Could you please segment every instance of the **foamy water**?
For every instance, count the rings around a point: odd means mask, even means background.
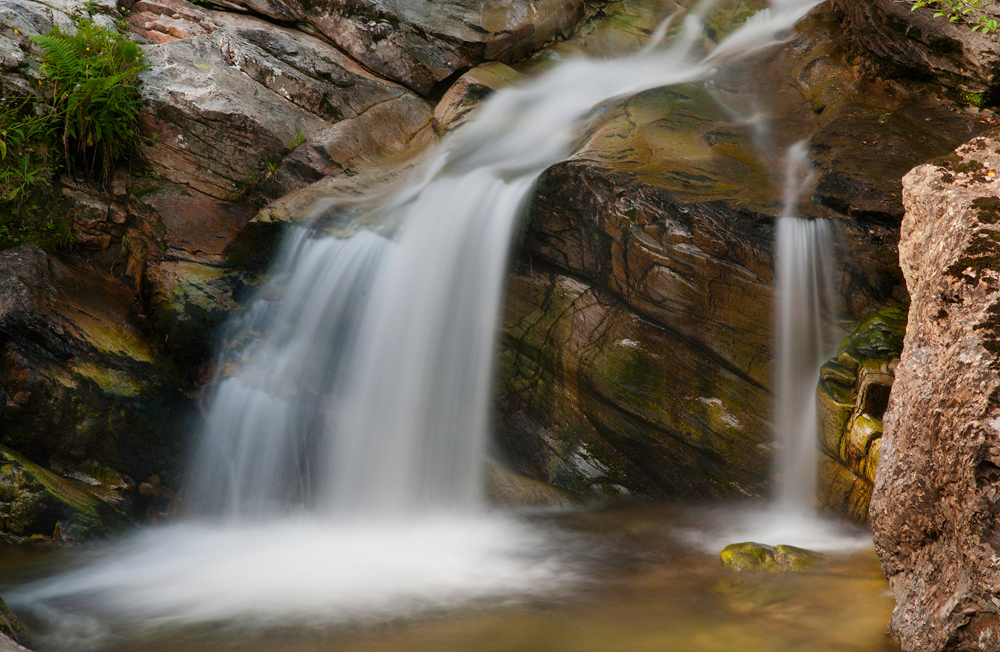
[[[145,530],[130,538],[89,551],[76,560],[80,568],[16,588],[4,595],[12,607],[43,621],[41,644],[47,649],[82,651],[101,648],[115,632],[126,631],[130,636],[184,625],[215,624],[253,629],[294,625],[307,626],[405,618],[501,597],[507,602],[564,590],[580,579],[546,531],[515,519],[495,514],[476,517],[425,516],[415,519],[322,522],[306,518],[237,525],[186,523]]]

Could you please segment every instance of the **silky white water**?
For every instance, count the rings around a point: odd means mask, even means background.
[[[219,375],[187,491],[190,522],[150,530],[97,553],[82,568],[12,590],[9,601],[48,622],[50,649],[98,650],[108,627],[141,627],[227,621],[243,618],[333,622],[403,615],[489,597],[526,595],[561,589],[577,579],[546,535],[514,519],[482,511],[482,467],[489,438],[495,337],[511,240],[537,175],[572,152],[581,120],[601,102],[648,88],[705,78],[725,57],[765,46],[816,2],[784,0],[733,34],[707,59],[696,54],[703,44],[701,23],[694,13],[683,18],[670,46],[615,60],[566,60],[524,85],[498,92],[479,108],[473,120],[443,139],[417,180],[364,209],[366,223],[394,228],[358,228],[351,237],[322,236],[301,227],[289,236],[270,284],[247,311],[226,330],[230,345],[218,363]]]

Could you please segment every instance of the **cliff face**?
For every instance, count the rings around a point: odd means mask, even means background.
[[[956,155],[916,168],[903,179],[906,216],[901,228],[900,261],[912,301],[901,359],[884,420],[885,428],[871,509],[871,521],[877,550],[897,601],[891,627],[907,651],[1000,650],[1000,531],[997,526],[1000,509],[1000,222],[1000,141],[995,134],[973,140],[957,150]]]

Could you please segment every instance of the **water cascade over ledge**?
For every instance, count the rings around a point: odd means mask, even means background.
[[[228,338],[249,344],[225,352],[187,494],[193,518],[94,553],[90,565],[14,590],[11,602],[32,607],[38,619],[62,622],[76,632],[70,643],[50,642],[52,649],[84,650],[102,640],[107,623],[135,627],[217,622],[241,617],[335,621],[403,615],[484,598],[559,590],[576,579],[546,534],[512,518],[482,511],[482,468],[489,438],[496,331],[511,240],[538,174],[573,152],[580,122],[602,102],[650,88],[705,78],[722,59],[765,46],[815,4],[812,0],[784,0],[747,22],[705,59],[698,55],[703,25],[689,12],[669,46],[617,60],[567,60],[521,86],[500,91],[481,105],[472,120],[444,138],[416,180],[366,209],[364,222],[380,228],[359,228],[349,238],[317,235],[304,228],[293,229],[274,272],[275,281],[228,329]],[[829,225],[790,217],[779,220],[779,278],[807,279],[806,285],[829,292],[822,232]],[[789,294],[788,304],[796,309],[779,323],[779,341],[788,345],[789,367],[815,363],[819,348],[797,350],[783,328],[817,330],[822,307],[813,300]],[[790,197],[797,197],[805,175],[804,149],[789,155]],[[809,415],[780,416],[781,431],[802,432]],[[807,388],[798,371],[790,371],[793,404]],[[791,244],[794,257],[782,257],[783,243]],[[783,468],[809,468],[797,458]],[[790,501],[802,494],[799,486],[788,491]]]

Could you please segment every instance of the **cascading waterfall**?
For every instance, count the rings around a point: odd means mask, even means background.
[[[423,178],[374,210],[402,226],[390,242],[372,235],[305,245],[296,240],[288,260],[290,296],[275,307],[265,298],[241,323],[242,330],[270,333],[250,354],[239,374],[222,380],[211,410],[189,493],[200,512],[248,516],[287,511],[289,502],[313,502],[336,513],[385,514],[469,508],[478,505],[491,411],[495,334],[511,237],[536,176],[571,152],[575,127],[585,113],[606,99],[703,76],[708,68],[692,57],[702,29],[696,14],[690,14],[674,44],[665,51],[646,50],[629,59],[613,61],[571,60],[524,86],[499,92],[480,109],[475,119],[445,139]],[[747,25],[748,34],[733,36],[739,43],[759,45],[811,3],[799,2]],[[348,304],[359,317],[348,325],[341,309]],[[317,474],[302,460],[314,456],[322,472]],[[362,272],[356,259],[372,263]]]
[[[703,29],[696,15],[688,14],[671,46],[618,60],[566,60],[523,86],[499,91],[479,108],[474,118],[444,139],[416,181],[364,209],[364,224],[399,225],[397,229],[358,228],[351,237],[319,236],[302,227],[289,236],[272,284],[228,331],[231,346],[218,365],[220,375],[187,495],[196,519],[137,535],[97,554],[88,566],[12,591],[8,598],[74,635],[62,649],[86,650],[81,632],[93,631],[97,641],[110,622],[138,627],[244,618],[313,619],[328,623],[350,618],[411,613],[422,605],[447,606],[478,598],[556,589],[573,579],[543,536],[523,523],[480,511],[481,471],[489,430],[495,338],[510,242],[536,176],[572,152],[579,122],[603,101],[649,88],[704,78],[723,57],[765,46],[815,4],[814,0],[784,0],[725,40],[707,59],[695,60]],[[802,262],[783,263],[778,278],[799,278],[806,261],[823,258],[793,245]],[[790,360],[816,360],[815,351],[790,351]],[[804,327],[816,328],[815,305],[810,305]],[[790,304],[805,310],[809,301],[790,296]],[[795,236],[815,244],[819,236]],[[796,311],[787,326],[798,329]]]
[[[835,313],[833,271],[832,234],[828,220],[795,218],[798,199],[811,180],[806,143],[798,143],[788,151],[783,216],[777,220],[775,251],[776,263],[776,368],[775,423],[778,447],[777,464],[778,481],[776,501],[779,512],[802,518],[815,514],[817,468],[817,420],[815,396],[820,366],[832,354],[833,334],[829,326]]]

